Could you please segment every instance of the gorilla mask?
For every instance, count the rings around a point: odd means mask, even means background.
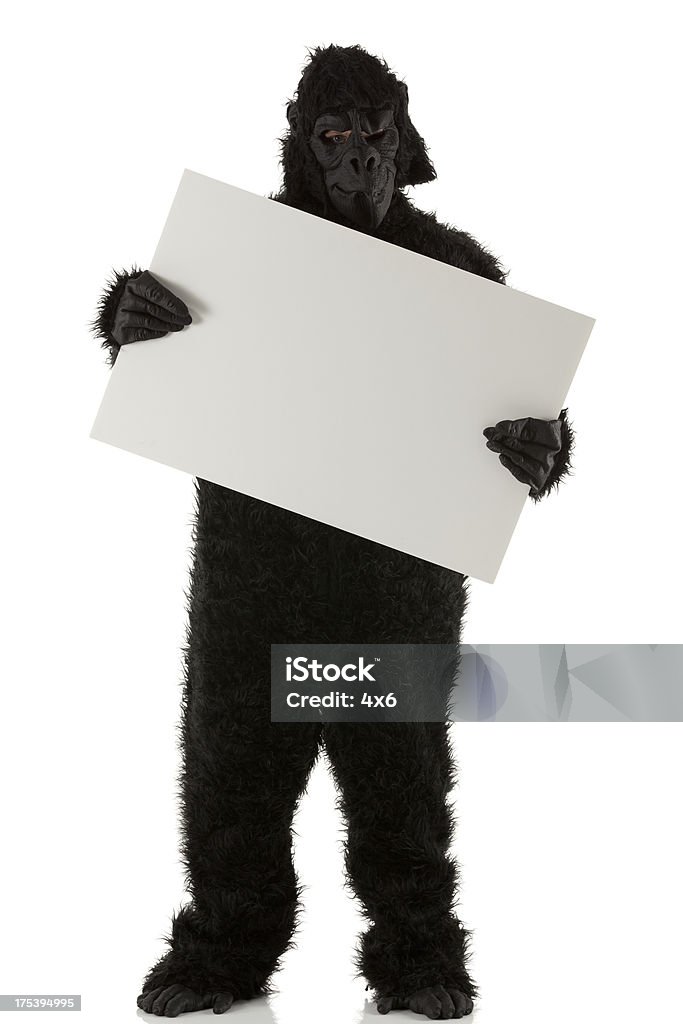
[[[357,46],[343,48],[332,46],[314,51],[299,83],[295,100],[288,105],[289,134],[282,140],[282,159],[287,202],[335,220],[347,221],[366,231],[375,230],[385,217],[396,188],[431,180],[436,176],[423,142],[408,117],[408,91],[383,62]]]
[[[378,226],[388,210],[393,195],[397,170],[395,160],[399,145],[399,134],[394,121],[393,110],[361,110],[353,108],[343,113],[328,113],[317,118],[309,144],[323,172],[326,191],[331,203],[342,216],[364,228],[371,230]]]

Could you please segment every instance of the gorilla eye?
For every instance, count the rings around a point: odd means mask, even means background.
[[[347,140],[347,136],[350,135],[350,131],[345,133],[329,129],[322,134],[322,138],[325,143],[338,144],[344,144]]]

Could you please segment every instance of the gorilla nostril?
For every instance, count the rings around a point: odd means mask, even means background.
[[[373,171],[375,168],[376,160],[374,156],[370,156],[366,161],[366,169],[369,171]]]

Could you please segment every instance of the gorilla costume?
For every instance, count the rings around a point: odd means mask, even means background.
[[[347,824],[346,868],[369,923],[358,956],[358,967],[375,993],[380,1013],[405,1007],[434,1019],[466,1016],[477,990],[466,969],[468,936],[455,913],[457,866],[448,853],[454,825],[447,798],[455,779],[445,723],[270,723],[270,643],[458,643],[466,601],[466,578],[450,570],[200,479],[195,482],[194,550],[190,581],[181,728],[182,851],[191,901],[173,917],[168,951],[146,976],[138,1006],[165,1017],[206,1007],[224,1013],[234,1002],[267,993],[269,979],[293,937],[299,892],[292,861],[292,817],[322,746],[327,752]],[[287,114],[290,129],[282,140],[283,188],[270,198],[504,284],[500,263],[468,234],[450,227],[414,206],[402,190],[436,177],[424,143],[408,116],[408,91],[383,62],[360,47],[330,47],[313,50]],[[113,364],[121,345],[184,329],[192,320],[186,305],[146,272],[117,273],[100,301],[95,326]],[[548,493],[569,470],[573,434],[564,409],[558,421],[504,420],[484,432],[489,447],[536,499]],[[343,316],[354,297],[331,295],[331,305]]]

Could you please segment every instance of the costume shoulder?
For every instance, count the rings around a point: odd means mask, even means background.
[[[447,225],[440,225],[444,233],[444,239],[445,261],[463,270],[474,273],[501,284],[505,284],[507,273],[500,260],[491,251],[476,240],[473,236],[466,232]]]
[[[406,197],[402,195],[391,212],[391,219],[385,236],[387,240],[424,255],[504,285],[507,273],[498,259],[469,233],[439,221],[434,213],[419,209]]]

